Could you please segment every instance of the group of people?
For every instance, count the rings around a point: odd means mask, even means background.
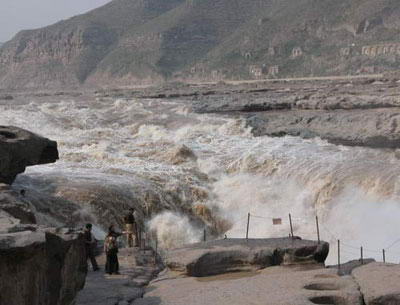
[[[114,225],[110,225],[104,241],[104,251],[106,255],[106,259],[105,272],[109,274],[119,274],[118,247],[118,237],[124,234],[126,235],[127,243],[128,247],[139,247],[141,239],[141,230],[135,218],[135,211],[132,207],[124,217],[125,231],[117,232]],[[88,223],[85,227],[84,234],[86,249],[86,259],[91,261],[93,271],[97,271],[100,269],[95,258],[97,242],[92,232],[92,224]]]

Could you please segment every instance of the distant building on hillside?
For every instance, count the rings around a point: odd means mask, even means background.
[[[258,66],[253,65],[249,67],[249,73],[257,78],[260,78],[263,74],[263,68]]]
[[[375,67],[373,66],[366,66],[368,67],[363,67],[356,71],[357,74],[371,74],[375,73]]]
[[[221,80],[223,79],[225,75],[224,75],[223,71],[219,70],[212,70],[211,72],[211,76],[213,80]]]
[[[377,45],[363,46],[361,52],[362,55],[372,57],[379,56],[384,55],[382,56],[389,55],[400,55],[400,44],[398,43],[390,43],[386,44],[381,44]]]
[[[279,66],[275,65],[270,67],[269,66],[268,73],[271,76],[277,76],[275,75],[279,74]]]
[[[301,47],[295,47],[294,49],[293,47],[292,54],[292,58],[296,58],[301,56],[303,55],[303,51],[302,51]]]

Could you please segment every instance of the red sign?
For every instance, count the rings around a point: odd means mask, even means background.
[[[273,218],[273,225],[281,225],[282,223],[282,219],[280,218]]]

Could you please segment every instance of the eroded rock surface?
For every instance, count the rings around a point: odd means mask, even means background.
[[[147,247],[145,251],[137,248],[124,248],[119,250],[120,275],[109,275],[104,273],[104,267],[106,258],[104,254],[98,257],[98,262],[102,271],[88,273],[87,281],[84,289],[79,293],[76,301],[76,305],[109,305],[107,304],[127,305],[132,304],[134,300],[143,297],[144,292],[144,288],[158,273],[161,267],[156,261],[156,257],[154,251]]]
[[[15,179],[18,174],[24,172],[26,167],[29,166],[41,164],[52,163],[58,159],[57,143],[55,142],[37,135],[26,130],[11,126],[0,126],[0,183],[4,183],[11,184]]]
[[[313,241],[292,239],[290,238],[276,238],[272,239],[250,239],[247,241],[244,239],[230,239],[211,241],[189,245],[185,247],[169,251],[166,256],[166,264],[171,270],[182,272],[190,276],[199,277],[241,271],[249,271],[277,265],[286,265],[308,263],[324,263],[329,251],[329,244],[325,242],[318,243]]]
[[[0,229],[0,304],[15,305],[70,305],[74,300],[78,291],[83,288],[87,270],[84,241],[82,234],[64,229],[54,229],[31,225],[18,225],[13,227],[8,226]]]
[[[252,87],[226,91],[220,91],[208,96],[200,96],[194,100],[193,105],[194,111],[201,113],[220,113],[235,114],[244,118],[255,136],[265,136],[280,137],[288,135],[301,137],[305,139],[319,137],[332,143],[351,146],[363,146],[377,148],[400,148],[400,96],[398,92],[399,83],[384,79],[379,82],[372,80],[335,81],[293,82],[279,82],[275,84],[258,84],[259,89]]]
[[[133,305],[202,305],[207,304],[230,305],[256,304],[271,305],[301,305],[324,304],[357,305],[362,305],[362,298],[357,286],[350,276],[341,277],[336,274],[336,270],[323,268],[315,265],[305,265],[301,266],[276,266],[253,272],[240,272],[200,278],[189,277],[177,275],[175,272],[167,271],[151,282],[144,297],[135,301]]]
[[[4,229],[7,221],[11,226],[16,223],[27,224],[32,224],[36,223],[36,218],[30,207],[29,202],[25,200],[14,190],[12,190],[10,186],[5,184],[0,184],[0,229],[3,228]]]
[[[364,299],[366,305],[395,305],[400,304],[400,265],[377,263],[370,263],[370,264],[357,268],[351,273],[360,287],[360,290],[363,295]]]

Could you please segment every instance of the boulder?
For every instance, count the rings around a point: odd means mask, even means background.
[[[395,305],[400,304],[400,265],[379,263],[375,262],[355,269],[352,274],[359,286],[364,298],[365,305]]]
[[[59,157],[57,147],[57,143],[20,128],[11,126],[0,126],[0,183],[12,184],[18,174],[24,172],[27,166],[50,163],[54,163]]]
[[[15,305],[72,305],[78,291],[83,288],[87,271],[84,240],[82,234],[64,229],[52,229],[32,225],[28,226],[19,226],[9,227],[7,231],[0,234],[0,304]]]
[[[318,243],[314,241],[303,240],[288,238],[273,238],[269,239],[228,239],[211,241],[189,245],[185,247],[168,251],[166,255],[166,264],[170,269],[184,273],[190,276],[199,277],[207,276],[239,271],[248,271],[260,269],[270,266],[283,265],[308,264],[315,264],[324,263],[329,251],[329,244],[325,242]]]

